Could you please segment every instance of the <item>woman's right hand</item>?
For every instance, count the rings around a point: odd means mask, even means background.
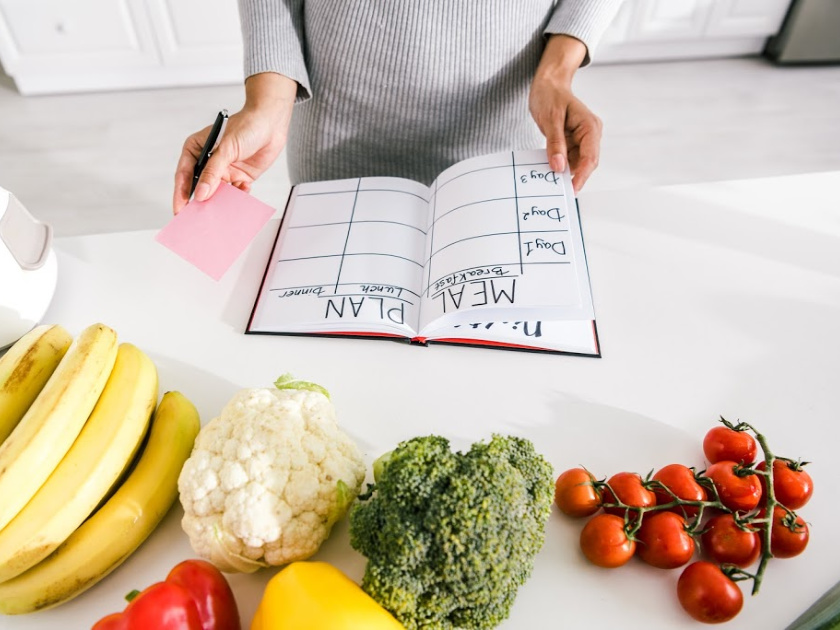
[[[248,78],[245,83],[246,99],[242,110],[230,117],[221,140],[203,170],[194,193],[194,200],[202,201],[211,197],[222,181],[228,182],[244,191],[248,192],[254,182],[278,157],[285,145],[298,85],[294,80],[275,73],[261,73]],[[189,201],[194,168],[210,130],[210,126],[188,137],[184,144],[176,170],[173,203],[173,211],[176,215]]]

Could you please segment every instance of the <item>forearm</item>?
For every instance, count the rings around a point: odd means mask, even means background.
[[[563,34],[575,38],[585,45],[585,55],[581,65],[585,66],[591,61],[591,57],[603,36],[622,4],[623,0],[563,0],[558,3],[547,24],[544,31],[544,35]]]
[[[555,85],[570,86],[575,73],[584,61],[587,55],[587,47],[582,41],[567,35],[558,34],[550,36],[547,42],[535,75],[535,81],[545,81]]]
[[[304,29],[303,0],[238,0],[239,14],[242,29],[244,72],[246,77],[271,72],[281,74],[294,80],[298,85],[297,99],[301,101],[306,100],[311,95],[308,75],[304,55]]]
[[[245,110],[254,111],[267,109],[276,111],[285,109],[294,105],[298,89],[298,83],[289,77],[273,72],[263,72],[248,77],[245,82]]]

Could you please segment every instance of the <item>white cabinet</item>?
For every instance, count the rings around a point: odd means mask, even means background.
[[[720,0],[712,5],[706,34],[711,37],[733,37],[756,36],[765,38],[778,32],[789,8],[789,0]]]
[[[778,32],[787,12],[791,0],[626,0],[604,38],[595,56],[596,63],[748,55],[761,53],[768,38]]]
[[[23,94],[35,94],[95,90],[236,83],[242,81],[242,49],[236,0],[0,0],[0,62]],[[767,38],[779,31],[791,0],[626,0],[595,55],[595,63],[759,54],[763,49]]]
[[[692,39],[702,37],[705,28],[707,13],[712,4],[711,0],[652,0],[654,1],[638,2],[633,16],[631,29],[628,33],[628,40],[649,41],[665,41],[675,39]],[[633,0],[629,0],[624,8],[633,10]]]
[[[0,60],[6,73],[12,77],[20,91],[26,94],[222,83],[230,83],[242,80],[242,46],[235,0],[0,0]]]
[[[239,19],[236,0],[229,0],[146,0],[152,25],[156,34],[163,64],[169,67],[179,67],[187,68],[228,66],[232,63],[236,64],[238,78],[242,61]]]

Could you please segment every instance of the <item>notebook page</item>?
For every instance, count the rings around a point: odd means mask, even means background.
[[[544,150],[502,153],[466,160],[448,169],[432,184],[424,276],[421,327],[423,334],[432,334],[436,326],[493,321],[501,318],[515,321],[542,320],[594,320],[594,313],[576,204],[569,172],[555,173],[549,168]]]
[[[427,339],[432,342],[443,342],[500,346],[509,346],[530,349],[596,356],[599,352],[598,341],[593,322],[581,320],[557,321],[538,321],[501,320],[490,322],[474,322],[437,328],[434,335]]]
[[[295,187],[274,248],[257,304],[249,328],[249,332],[383,333],[413,336],[419,316],[419,296],[422,284],[422,260],[429,189],[419,183],[397,178],[373,177],[301,184]]]

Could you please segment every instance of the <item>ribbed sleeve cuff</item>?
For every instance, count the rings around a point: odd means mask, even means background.
[[[561,0],[551,17],[544,31],[545,35],[558,34],[565,34],[576,38],[583,42],[588,50],[581,67],[590,64],[592,54],[621,6],[623,0]]]
[[[311,97],[310,83],[304,56],[302,5],[302,0],[239,0],[239,10],[243,44],[244,74],[246,78],[255,74],[274,71],[298,82],[297,102],[304,101]]]

